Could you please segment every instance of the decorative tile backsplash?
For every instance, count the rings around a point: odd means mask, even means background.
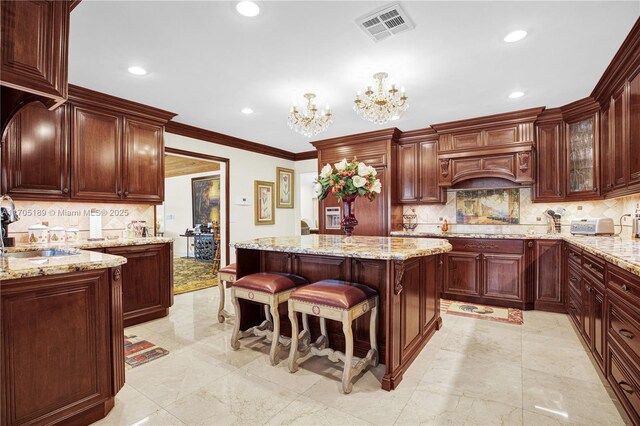
[[[563,232],[569,232],[570,219],[585,217],[611,217],[616,225],[616,232],[620,230],[618,226],[620,218],[623,214],[634,213],[636,206],[640,201],[640,195],[635,195],[613,199],[590,201],[551,203],[533,203],[531,199],[531,188],[520,188],[520,223],[516,225],[480,225],[456,224],[456,191],[448,191],[446,205],[407,205],[404,209],[405,214],[411,213],[414,208],[418,224],[417,231],[431,232],[438,231],[441,223],[446,219],[450,225],[450,232],[457,233],[471,232],[478,233],[545,233],[547,229],[547,219],[543,211],[563,206],[566,210],[561,221]],[[631,230],[631,221],[627,219],[623,223],[623,237],[630,236]]]
[[[35,224],[46,223],[49,227],[60,226],[66,228],[74,227],[80,229],[80,239],[85,239],[89,237],[89,221],[91,209],[98,209],[102,218],[103,238],[111,235],[120,236],[128,223],[132,221],[146,221],[150,230],[154,229],[154,205],[102,203],[82,203],[31,201],[15,201],[16,207],[20,220],[9,225],[9,236],[16,238],[16,243],[26,243],[28,239],[27,227]]]

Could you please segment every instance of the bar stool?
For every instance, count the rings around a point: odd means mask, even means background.
[[[242,277],[234,283],[231,290],[232,300],[236,313],[235,324],[231,339],[231,348],[236,350],[240,347],[239,339],[252,335],[266,337],[267,340],[271,340],[271,346],[269,358],[272,365],[278,365],[280,344],[286,347],[290,344],[291,339],[280,335],[280,320],[278,310],[279,304],[287,301],[291,293],[296,287],[308,284],[307,280],[302,277],[293,274],[260,272]],[[240,331],[241,313],[239,305],[239,299],[243,299],[264,304],[265,308],[266,320],[259,325],[244,331]]]
[[[342,390],[346,395],[352,391],[352,379],[367,367],[378,365],[378,355],[376,335],[377,327],[378,293],[373,289],[361,284],[335,280],[323,280],[294,290],[289,296],[288,304],[289,316],[292,326],[292,335],[291,346],[288,363],[289,370],[292,374],[298,370],[297,360],[301,355],[305,355],[310,352],[315,356],[326,356],[333,362],[343,361]],[[365,358],[359,359],[354,363],[352,321],[363,315],[371,310],[369,330],[370,348]],[[341,321],[345,340],[345,353],[328,348],[329,344],[329,339],[326,327],[326,319]],[[320,318],[321,334],[315,343],[310,343],[310,334],[307,315],[312,315]],[[302,313],[303,329],[300,334],[296,312]]]
[[[218,319],[219,323],[223,323],[226,319],[233,318],[233,316],[225,310],[225,290],[230,287],[235,283],[236,279],[236,263],[232,263],[222,268],[218,271],[220,300],[219,299]]]

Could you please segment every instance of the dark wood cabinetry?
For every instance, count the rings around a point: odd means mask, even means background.
[[[524,244],[523,240],[495,240],[487,239],[479,240],[449,238],[449,242],[453,245],[453,251],[448,253],[444,257],[444,275],[442,297],[450,299],[481,303],[492,303],[497,305],[524,308],[526,299],[525,285],[526,281],[526,270]]]
[[[565,304],[563,286],[562,252],[563,242],[560,240],[537,240],[528,242],[528,245],[532,244],[534,248],[533,262],[534,276],[534,303],[535,309],[556,312],[565,312]]]
[[[164,198],[164,155],[163,126],[150,122],[129,118],[124,119],[122,196],[126,199],[152,203],[161,203]]]
[[[1,420],[3,425],[34,424],[89,424],[103,417],[113,407],[115,395],[124,384],[124,363],[120,276],[120,268],[114,268],[3,281],[0,287],[2,320],[2,348],[1,352],[2,399]]]
[[[545,111],[538,119],[536,123],[536,168],[535,183],[532,191],[532,195],[535,202],[549,202],[562,201],[564,198],[565,183],[564,160],[564,137],[562,117],[561,113],[559,109]]]
[[[65,101],[67,97],[67,67],[70,1],[31,0],[29,1],[3,1],[0,6],[2,23],[1,51],[0,83],[4,86],[37,95],[46,101],[47,105],[53,109]]]
[[[65,199],[69,197],[69,139],[67,134],[68,124],[67,106],[62,106],[53,111],[47,110],[41,102],[33,102],[20,110],[13,118],[10,124],[5,131],[2,146],[2,193],[8,194],[12,197],[24,199]]]
[[[126,327],[168,315],[169,309],[173,303],[173,264],[172,243],[135,246],[111,247],[106,249],[106,253],[121,256],[127,258],[127,263],[122,266],[122,284],[124,323]]]
[[[446,203],[446,191],[439,184],[438,177],[437,136],[432,129],[423,130],[403,133],[397,148],[397,201],[401,204],[441,204]]]

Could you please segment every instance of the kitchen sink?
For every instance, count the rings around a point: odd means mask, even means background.
[[[6,253],[6,257],[19,258],[39,258],[46,257],[44,258],[52,257],[69,256],[81,254],[76,250],[54,249],[45,249],[43,250],[38,250],[18,252]]]

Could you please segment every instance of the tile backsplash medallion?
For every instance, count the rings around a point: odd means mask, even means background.
[[[446,219],[450,227],[450,233],[547,233],[547,219],[543,211],[563,206],[566,210],[561,220],[562,232],[568,233],[571,219],[586,217],[609,217],[614,220],[616,232],[620,231],[619,222],[622,215],[635,212],[636,206],[640,201],[640,194],[620,198],[592,201],[549,203],[533,203],[531,199],[531,187],[520,188],[520,224],[498,225],[478,225],[456,224],[456,191],[447,191],[447,205],[408,205],[404,207],[404,214],[411,214],[413,208],[417,217],[418,226],[415,231],[428,232],[439,232],[442,221]],[[631,237],[631,222],[628,217],[622,223],[622,237]]]
[[[80,229],[80,239],[87,239],[89,235],[89,214],[92,209],[100,209],[102,219],[102,237],[113,236],[121,237],[126,225],[132,221],[146,221],[150,230],[154,230],[154,206],[141,204],[93,203],[83,203],[31,201],[20,201],[16,200],[15,205],[21,220],[9,225],[9,236],[16,237],[16,244],[27,243],[28,239],[28,226],[44,223],[49,227],[60,226],[66,229],[73,227]]]

